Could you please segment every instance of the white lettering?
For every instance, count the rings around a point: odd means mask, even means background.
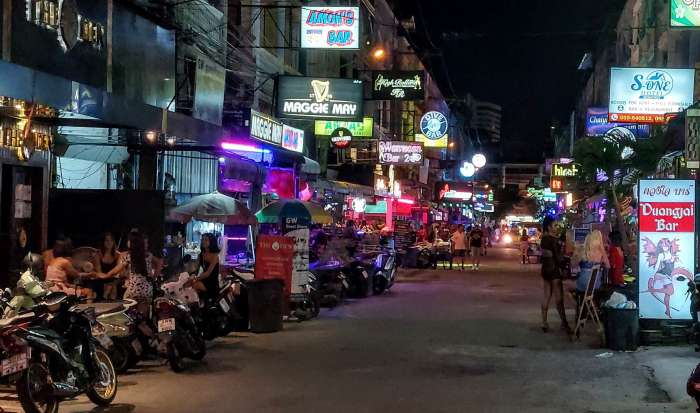
[[[687,217],[694,217],[694,204],[689,207],[677,207],[673,208],[669,207],[654,207],[649,202],[641,204],[643,216],[662,217],[671,217],[675,219],[681,219]]]

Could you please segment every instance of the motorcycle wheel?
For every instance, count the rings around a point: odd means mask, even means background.
[[[206,342],[200,337],[196,337],[195,339],[197,342],[198,349],[197,350],[193,355],[192,353],[191,359],[196,361],[200,361],[205,357],[206,353]]]
[[[116,396],[118,384],[116,371],[108,354],[102,348],[96,348],[94,356],[97,362],[98,376],[94,378],[92,383],[86,390],[86,394],[93,403],[99,406],[106,406],[110,405]]]
[[[23,373],[16,384],[17,393],[21,406],[26,413],[57,413],[59,408],[59,403],[58,399],[52,396],[44,394],[45,390],[51,381],[50,372],[46,366],[36,361],[30,361],[28,367]]]
[[[374,295],[378,295],[382,294],[386,290],[387,284],[387,279],[382,276],[377,276],[374,278],[373,287],[373,291]]]
[[[312,293],[309,298],[309,299],[311,306],[312,316],[315,318],[319,316],[321,308],[321,303],[318,294],[314,293]]]
[[[118,374],[122,374],[128,371],[132,364],[134,364],[132,360],[134,358],[131,354],[132,352],[130,346],[122,340],[114,339],[114,345],[110,352],[110,357],[115,370]]]
[[[167,354],[167,358],[172,371],[176,373],[181,372],[185,370],[183,359],[180,354],[175,344],[171,342],[168,346]]]

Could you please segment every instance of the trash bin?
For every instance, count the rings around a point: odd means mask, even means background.
[[[250,326],[250,331],[256,333],[270,333],[282,330],[283,326],[284,292],[283,294],[284,285],[283,281],[279,279],[265,279],[261,280],[254,280],[247,282]]]
[[[635,351],[639,345],[639,322],[638,309],[627,309],[605,308],[605,335],[607,348],[618,351]]]

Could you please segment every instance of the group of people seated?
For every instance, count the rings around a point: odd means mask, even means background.
[[[46,281],[50,290],[83,297],[92,300],[113,300],[119,297],[136,301],[139,309],[145,312],[153,297],[153,282],[166,269],[168,273],[183,272],[184,259],[170,260],[170,269],[164,262],[149,251],[148,238],[135,229],[128,234],[127,249],[119,252],[114,236],[110,233],[106,233],[95,255],[80,261],[75,255],[70,238],[59,237],[51,248],[42,254]],[[201,249],[196,268],[191,269],[190,284],[206,299],[217,296],[219,289],[219,249],[217,239],[213,234],[203,234],[201,242]]]

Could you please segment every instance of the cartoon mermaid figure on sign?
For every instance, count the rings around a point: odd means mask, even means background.
[[[654,275],[648,279],[648,290],[642,292],[649,292],[655,299],[664,304],[665,308],[665,313],[668,318],[672,318],[671,313],[671,308],[675,311],[680,311],[670,305],[671,296],[675,293],[673,282],[675,281],[683,282],[691,278],[691,273],[686,269],[676,265],[681,263],[678,254],[680,250],[677,239],[661,238],[657,244],[647,237],[644,237],[644,252],[646,255],[648,266],[655,271]]]

